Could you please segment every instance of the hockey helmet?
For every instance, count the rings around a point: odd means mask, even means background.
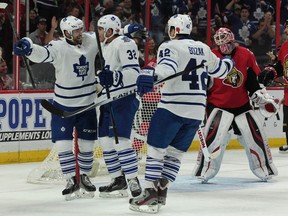
[[[69,40],[73,39],[71,37],[69,38],[66,36],[64,32],[66,30],[72,37],[72,34],[73,30],[82,29],[83,27],[83,21],[73,16],[70,16],[63,18],[60,23],[60,28],[62,32],[64,37]]]
[[[104,30],[104,35],[106,38],[106,32],[110,29],[112,29],[112,34],[109,38],[116,34],[119,34],[120,32],[121,26],[121,22],[119,18],[117,16],[113,15],[106,15],[104,16],[103,16],[99,19],[97,25],[99,26],[97,27],[102,27]]]
[[[168,34],[170,38],[170,39],[175,38],[176,35],[179,34],[185,34],[189,35],[191,33],[192,29],[192,21],[189,15],[175,14],[177,15],[172,16],[168,21]],[[171,38],[170,31],[173,26],[175,30],[175,35],[172,37]]]

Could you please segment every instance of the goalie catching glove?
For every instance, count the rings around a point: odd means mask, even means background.
[[[142,97],[145,93],[154,91],[153,90],[154,82],[154,73],[155,69],[151,67],[145,67],[147,68],[143,68],[140,74],[137,79],[136,83],[138,91],[138,94]]]
[[[271,117],[278,112],[279,108],[279,101],[278,99],[274,99],[272,96],[267,93],[265,89],[260,89],[253,93],[252,97],[251,95],[251,100],[256,103],[259,107],[259,110],[262,115],[267,118],[269,118]]]

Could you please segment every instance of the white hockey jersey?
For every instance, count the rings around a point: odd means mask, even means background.
[[[136,43],[131,39],[125,36],[119,36],[111,42],[102,46],[103,54],[105,61],[105,67],[111,71],[120,71],[123,76],[123,80],[122,84],[118,86],[114,86],[110,87],[110,92],[112,98],[115,94],[117,95],[122,92],[129,90],[131,88],[136,86],[136,81],[140,71],[139,63],[138,60],[139,56],[139,52]],[[107,91],[103,91],[104,94]]]
[[[155,69],[155,73],[160,80],[166,77],[191,68],[196,66],[204,62],[209,62],[208,66],[195,70],[191,70],[188,74],[177,77],[165,82],[164,86],[160,90],[162,95],[161,100],[158,105],[159,108],[165,108],[176,115],[187,118],[200,120],[204,120],[206,101],[207,80],[208,75],[213,77],[224,78],[228,71],[226,64],[222,64],[222,62],[210,49],[207,45],[201,42],[188,39],[183,39],[179,40],[172,40],[164,43],[158,48],[157,65]]]
[[[55,72],[56,80],[54,92],[54,101],[65,106],[74,107],[86,106],[91,104],[96,100],[96,95],[95,65],[94,65],[96,54],[98,53],[98,49],[95,36],[95,33],[89,32],[84,32],[83,37],[82,44],[77,46],[68,44],[65,39],[62,40],[52,41],[44,47],[33,44],[32,54],[28,58],[35,63],[48,62],[52,63],[55,68]]]

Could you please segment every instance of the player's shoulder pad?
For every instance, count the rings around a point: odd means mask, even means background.
[[[55,40],[50,41],[47,45],[44,46],[46,47],[50,47],[61,48],[62,46],[66,46],[66,42],[67,43],[64,38],[59,38],[61,39]]]
[[[130,37],[124,36],[119,36],[116,40],[119,47],[124,47],[122,48],[129,47],[135,47],[137,48],[136,42],[132,39],[128,38]]]

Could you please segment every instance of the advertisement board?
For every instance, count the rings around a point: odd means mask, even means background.
[[[51,114],[40,105],[42,99],[46,99],[52,101],[53,93],[11,93],[7,94],[1,94],[0,101],[0,163],[40,161],[46,157],[53,145],[51,141]],[[268,138],[270,146],[274,147],[285,144],[285,135],[282,131],[283,110],[281,105],[279,112],[275,115],[268,119],[265,119],[260,113],[257,107],[255,109],[256,114],[259,118]],[[283,89],[271,89],[267,91],[276,98],[283,99]],[[236,136],[232,135],[232,140],[228,146],[228,148],[237,148],[241,145],[236,141]],[[200,145],[192,145],[194,149],[198,149]],[[194,141],[197,142],[198,138],[196,134]]]

